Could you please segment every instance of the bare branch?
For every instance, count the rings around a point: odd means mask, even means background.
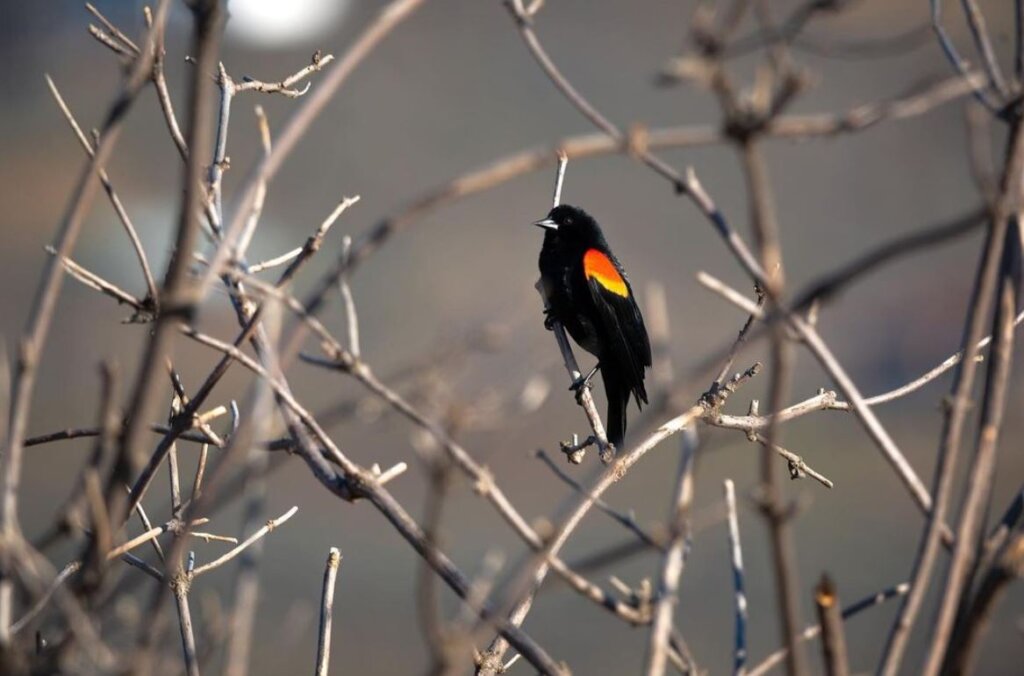
[[[339,288],[344,303],[348,341],[348,349],[357,360],[361,358],[361,349],[359,335],[359,323],[354,299],[350,284],[350,276],[347,272],[339,276]],[[342,250],[343,267],[347,268],[352,244],[351,238],[346,235],[343,240]]]
[[[65,566],[53,580],[49,588],[21,618],[11,625],[10,630],[11,636],[16,635],[23,629],[47,606],[57,589],[68,579],[76,573],[81,567],[81,562],[77,561],[73,561]]]
[[[834,584],[827,575],[823,575],[815,591],[815,602],[817,607],[820,625],[822,629],[822,646],[827,676],[849,676],[849,668],[845,635],[838,597]]]
[[[842,619],[846,620],[862,612],[892,599],[906,595],[909,590],[909,584],[901,583],[860,600],[842,610]],[[763,676],[785,659],[786,648],[781,648],[773,653],[747,672],[747,676]],[[821,624],[815,624],[805,628],[799,638],[803,642],[813,639],[821,634]]]
[[[99,20],[107,31],[127,47],[137,56],[140,52],[139,47],[124,33],[115,25],[106,18],[95,6],[90,3],[85,3],[86,10]]]
[[[1002,269],[996,293],[993,332],[996,337],[988,367],[976,452],[971,465],[967,495],[962,508],[952,561],[947,572],[939,613],[932,630],[932,641],[925,666],[925,674],[938,674],[952,635],[954,621],[975,560],[990,499],[996,465],[996,452],[1006,410],[1014,344],[1013,316],[1016,309],[1020,276],[1021,243],[1017,235],[1020,224],[1016,222],[1007,229],[1007,241],[1004,247]]]
[[[143,274],[147,289],[147,297],[155,308],[158,300],[157,286],[146,255],[136,230],[127,212],[115,190],[105,169],[101,168],[96,172],[112,205],[127,234],[138,259]],[[95,151],[92,145],[81,129],[69,108],[64,101],[52,79],[46,75],[46,80],[52,94],[58,105],[86,153],[92,159],[95,155]]]
[[[237,557],[241,553],[275,528],[281,525],[287,521],[298,511],[298,507],[293,507],[275,519],[269,521],[261,528],[251,535],[243,542],[231,550],[215,560],[201,566],[196,567],[192,572],[191,577],[195,578],[211,570],[215,569]]]
[[[748,606],[745,591],[742,551],[736,506],[735,492],[733,481],[727,478],[724,482],[725,499],[728,518],[728,533],[729,537],[734,594],[734,636],[734,651],[733,674],[744,674],[747,658],[747,632]]]
[[[673,507],[669,520],[670,541],[664,555],[660,580],[656,598],[648,652],[647,675],[658,676],[666,672],[669,647],[669,638],[673,624],[674,611],[678,602],[678,586],[685,562],[685,550],[689,536],[688,519],[694,496],[694,467],[698,442],[696,430],[692,427],[682,430],[681,455]]]
[[[662,537],[656,537],[645,530],[637,523],[632,513],[625,514],[617,510],[602,499],[596,498],[595,506],[637,536],[638,540],[653,549],[664,551],[665,545]],[[582,493],[586,490],[582,485],[569,475],[543,450],[538,450],[535,455],[561,480],[578,492]]]
[[[340,550],[332,547],[329,553],[325,569],[322,594],[321,598],[319,635],[316,665],[316,676],[327,676],[330,656],[331,629],[335,586],[337,574],[341,559]]]
[[[310,64],[279,82],[269,83],[253,79],[247,76],[242,78],[241,82],[235,83],[234,88],[235,92],[254,91],[265,93],[279,93],[289,98],[299,98],[308,92],[310,87],[309,83],[302,89],[293,89],[295,85],[330,64],[334,59],[333,55],[321,55],[319,51],[313,55]]]
[[[982,58],[992,88],[1006,101],[1011,95],[1011,90],[1004,78],[989,35],[984,17],[975,0],[961,0],[975,44]]]

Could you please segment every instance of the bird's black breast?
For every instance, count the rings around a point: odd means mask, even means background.
[[[562,324],[576,343],[600,359],[601,355],[601,342],[593,320],[593,303],[589,293],[579,283],[584,280],[582,252],[574,252],[562,242],[555,233],[546,234],[539,260],[542,286],[549,305],[551,316]]]

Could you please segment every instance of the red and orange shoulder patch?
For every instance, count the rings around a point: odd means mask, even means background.
[[[622,297],[628,297],[629,293],[627,285],[610,258],[606,254],[592,247],[585,252],[583,262],[584,273],[587,279],[593,279],[606,290]]]

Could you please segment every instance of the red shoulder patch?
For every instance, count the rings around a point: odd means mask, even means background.
[[[611,259],[605,254],[597,249],[591,248],[586,251],[583,261],[584,273],[587,279],[593,279],[606,290],[622,297],[628,297],[629,291],[625,281],[619,273]]]

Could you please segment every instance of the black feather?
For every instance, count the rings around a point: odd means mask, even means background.
[[[626,409],[631,394],[639,406],[648,401],[644,384],[645,370],[652,364],[650,343],[640,309],[623,267],[611,251],[596,221],[580,208],[563,205],[552,210],[548,216],[554,227],[547,228],[539,262],[542,282],[552,316],[560,322],[579,345],[598,358],[608,402],[607,422],[609,441],[621,446],[626,427]],[[607,287],[595,276],[587,277],[583,259],[589,250],[597,250],[611,262],[625,287],[625,296],[616,279]]]

